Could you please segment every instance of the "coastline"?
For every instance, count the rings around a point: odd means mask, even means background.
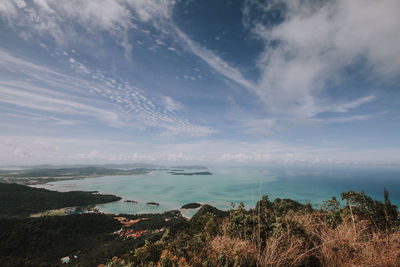
[[[94,179],[69,179],[69,181],[58,181],[45,184],[36,184],[31,187],[44,188],[60,192],[71,191],[97,191],[104,194],[114,194],[120,196],[124,199],[131,199],[139,201],[136,206],[129,203],[116,202],[98,205],[98,208],[105,212],[114,214],[125,213],[133,214],[152,213],[158,213],[178,209],[184,204],[193,202],[208,203],[220,209],[229,210],[233,201],[236,206],[240,203],[234,200],[242,199],[246,208],[254,206],[258,194],[260,182],[260,170],[256,168],[232,168],[212,169],[213,176],[177,176],[169,174],[166,170],[154,170],[143,175],[128,176],[124,175],[118,176],[98,176]],[[333,196],[340,200],[340,193],[353,189],[359,191],[363,190],[375,199],[382,200],[384,186],[389,189],[393,203],[400,204],[400,181],[391,178],[400,173],[391,171],[383,172],[379,170],[373,171],[361,169],[354,170],[342,169],[332,172],[316,172],[320,169],[300,170],[295,169],[274,172],[265,170],[261,182],[263,195],[268,195],[272,200],[278,197],[293,199],[303,204],[309,202],[318,209],[322,202]],[[161,206],[146,206],[146,202],[158,202]]]
[[[14,171],[16,170],[5,170],[0,173],[0,182],[5,183],[14,183],[26,185],[39,185],[46,184],[52,182],[56,182],[72,180],[80,180],[88,178],[97,178],[105,176],[120,176],[141,175],[149,173],[154,169],[138,169],[122,170],[118,169],[96,168],[87,169],[73,168],[66,168],[64,169],[36,169],[30,170],[30,169]],[[41,175],[41,173],[54,173],[54,175]]]

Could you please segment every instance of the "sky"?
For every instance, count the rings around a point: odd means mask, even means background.
[[[118,163],[141,162],[161,164],[273,164],[400,165],[400,15],[400,0],[262,0],[180,0],[1,0],[0,5],[0,165]]]

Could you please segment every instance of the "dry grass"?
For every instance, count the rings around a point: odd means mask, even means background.
[[[296,266],[300,264],[309,257],[308,253],[303,253],[308,250],[305,249],[305,245],[303,241],[296,238],[291,238],[285,235],[278,238],[268,240],[268,244],[265,249],[261,253],[259,260],[260,266]]]
[[[226,235],[221,236],[217,236],[210,242],[210,246],[212,250],[212,254],[214,259],[218,259],[221,255],[225,256],[227,260],[235,266],[252,266],[256,265],[257,250],[256,246],[248,241],[235,238],[231,238]]]
[[[400,233],[369,232],[366,226],[358,223],[356,226],[356,231],[350,224],[341,224],[335,229],[331,229],[325,232],[323,236],[321,237],[323,242],[319,252],[320,263],[324,266],[400,266]]]
[[[205,260],[211,264],[206,266],[338,266],[374,266],[391,267],[400,266],[400,231],[391,232],[381,231],[371,226],[368,221],[359,221],[345,220],[334,228],[326,222],[322,213],[315,211],[304,215],[287,215],[279,220],[267,240],[261,244],[260,238],[256,236],[250,240],[232,237],[232,233],[229,231],[230,223],[228,219],[220,221],[220,234],[208,240],[202,255],[195,261],[189,261],[195,266],[200,266]],[[258,233],[256,225],[253,232]],[[241,235],[237,232],[236,237]]]
[[[259,266],[369,266],[400,266],[400,233],[372,232],[365,222],[351,223],[344,222],[334,229],[328,226],[321,218],[320,214],[316,213],[300,216],[290,218],[298,223],[304,231],[306,237],[302,237],[297,234],[298,229],[287,227],[286,231],[277,236],[270,237],[266,243],[265,249],[259,252]]]
[[[216,251],[224,251],[226,255],[241,255],[247,258],[256,256],[257,251],[256,247],[248,241],[239,239],[234,239],[227,236],[216,236],[211,242],[211,247]]]
[[[303,227],[296,224],[301,221],[291,216],[290,220],[297,222],[293,224],[287,224],[280,233],[281,234],[271,236],[267,241],[264,249],[260,250],[258,262],[260,266],[287,266],[310,265],[312,260],[310,256],[312,254],[310,250],[312,246],[312,242],[306,237],[299,234],[299,230]]]

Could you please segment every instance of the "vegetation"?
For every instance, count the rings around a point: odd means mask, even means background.
[[[209,205],[203,205],[189,221],[183,218],[178,210],[160,214],[124,215],[117,217],[110,215],[90,214],[36,218],[20,218],[0,217],[0,260],[2,266],[51,265],[60,264],[60,257],[70,256],[72,266],[96,266],[101,263],[107,266],[263,266],[400,266],[400,219],[397,207],[390,202],[389,195],[385,189],[384,194],[384,202],[373,200],[363,192],[350,191],[342,193],[342,206],[335,197],[324,202],[318,210],[312,208],[310,204],[305,205],[289,199],[276,199],[272,201],[265,195],[252,209],[246,210],[242,203],[228,211],[221,211]],[[133,233],[134,237],[128,237]]]
[[[124,202],[130,203],[137,204],[137,201],[133,200],[124,200]]]
[[[98,258],[100,262],[108,259],[104,256],[110,249],[114,253],[115,248],[109,245],[117,238],[108,234],[120,229],[119,222],[108,216],[95,214],[81,214],[83,215],[55,216],[39,218],[0,218],[0,261],[2,266],[45,266],[54,265],[60,263],[60,258],[70,255],[72,256],[76,255],[80,262],[92,262],[93,259]],[[118,244],[119,248],[124,244]]]
[[[130,252],[145,245],[145,241],[155,242],[162,237],[163,232],[153,231],[171,226],[185,220],[178,211],[161,214],[126,215],[127,219],[147,218],[127,229],[146,230],[148,234],[136,239],[130,238],[124,239],[113,233],[121,228],[121,223],[114,219],[114,215],[92,214],[85,214],[65,216],[52,216],[37,218],[20,218],[0,217],[0,260],[1,266],[52,266],[61,264],[60,258],[68,256],[72,259],[71,264],[82,266],[95,266],[108,261],[115,256],[124,258],[128,257]]]
[[[189,203],[184,205],[180,208],[185,209],[194,209],[198,208],[202,206],[200,203]]]
[[[0,183],[0,216],[28,216],[34,213],[43,212],[43,211],[76,206],[84,206],[104,203],[121,200],[121,198],[114,195],[95,194],[94,192],[84,192],[80,191],[62,192],[52,191],[29,187],[24,185]]]
[[[343,206],[334,198],[323,203],[319,210],[315,210],[309,204],[304,205],[289,199],[275,199],[272,203],[266,195],[259,201],[254,209],[246,210],[242,204],[228,212],[220,211],[208,205],[204,205],[190,221],[174,225],[163,236],[160,240],[146,242],[144,246],[136,249],[119,263],[110,260],[107,266],[400,266],[400,221],[397,207],[391,204],[386,189],[384,203],[372,199],[361,192],[348,191],[342,194]]]
[[[184,165],[180,166],[174,166],[170,168],[175,169],[187,169],[185,170],[194,169],[199,170],[204,169],[202,170],[207,169],[209,169],[205,166],[193,165]]]
[[[90,177],[96,177],[110,175],[133,175],[147,173],[149,170],[141,168],[133,169],[114,169],[102,167],[74,167],[72,168],[40,168],[17,170],[0,170],[0,182],[8,183],[31,184],[42,184],[54,181],[68,180],[73,179],[80,179]]]

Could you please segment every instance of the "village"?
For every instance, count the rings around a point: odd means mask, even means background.
[[[118,220],[122,225],[121,229],[118,230],[113,233],[124,239],[129,238],[134,238],[134,239],[138,238],[147,234],[157,233],[161,232],[165,230],[165,227],[162,228],[149,231],[147,230],[141,230],[127,229],[130,227],[140,222],[141,221],[149,220],[149,218],[129,219],[124,217],[118,216],[119,217],[114,217],[114,219]]]

